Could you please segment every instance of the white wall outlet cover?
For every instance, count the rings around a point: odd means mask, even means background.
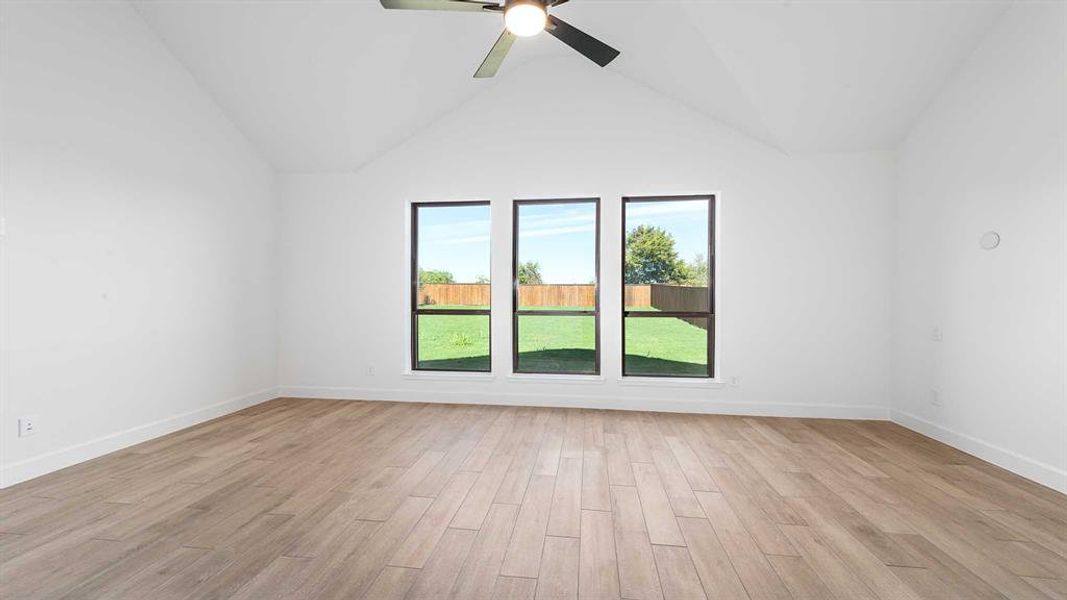
[[[39,418],[34,414],[18,418],[18,425],[19,437],[26,437],[36,433],[38,426]]]
[[[985,250],[993,250],[999,246],[1001,239],[999,234],[995,231],[988,231],[982,235],[979,241],[980,247]]]

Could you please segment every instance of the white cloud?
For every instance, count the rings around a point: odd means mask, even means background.
[[[524,238],[547,237],[562,235],[573,233],[588,232],[592,232],[596,228],[591,224],[583,225],[550,227],[528,230],[522,230],[519,235],[520,239]]]
[[[709,202],[702,200],[686,201],[660,201],[641,203],[632,203],[627,205],[626,214],[628,219],[639,217],[701,213],[706,214]]]

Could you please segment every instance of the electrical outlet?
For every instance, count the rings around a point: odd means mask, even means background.
[[[938,388],[931,388],[930,393],[930,402],[931,406],[936,407],[942,407],[941,392]]]
[[[369,376],[374,376],[375,374],[375,368],[372,366],[367,366],[366,369],[366,375]]]
[[[18,419],[19,437],[26,437],[36,433],[39,419],[36,415],[22,416]]]
[[[931,341],[939,342],[943,340],[943,330],[939,327],[934,327],[931,331],[930,337]]]
[[[733,387],[737,387],[740,386],[741,382],[741,377],[737,376],[732,376],[729,380],[729,385]]]

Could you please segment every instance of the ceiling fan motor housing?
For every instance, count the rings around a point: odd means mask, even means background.
[[[547,0],[505,0],[504,8],[505,12],[515,5],[526,4],[533,5],[539,7],[547,13],[548,5]]]

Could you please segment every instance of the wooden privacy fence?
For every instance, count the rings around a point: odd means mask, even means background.
[[[625,304],[627,308],[653,308],[663,311],[702,312],[708,310],[708,291],[706,287],[684,286],[659,284],[625,285]],[[593,307],[595,303],[595,286],[587,284],[537,284],[533,285],[521,285],[519,291],[519,303],[521,307]],[[423,284],[419,291],[419,305],[466,306],[490,306],[490,284]],[[706,329],[706,321],[693,319],[690,323]]]
[[[709,311],[708,287],[703,287],[672,285],[651,284],[650,289],[650,306],[662,311],[687,312],[705,312]]]
[[[708,287],[651,284],[650,289],[650,300],[651,306],[661,311],[690,312],[705,312],[709,310]],[[688,318],[678,317],[690,324],[705,330],[708,328],[708,320],[704,318]]]
[[[490,306],[490,284],[424,284],[419,288],[419,305],[449,305],[472,306]]]
[[[650,285],[643,284],[641,285],[626,285],[624,289],[625,295],[624,301],[625,307],[630,308],[630,307],[639,308],[651,307]]]
[[[521,285],[519,293],[520,307],[550,307],[554,306],[575,307],[595,307],[595,286],[587,284],[539,284],[535,285]],[[426,305],[488,306],[490,302],[490,284],[422,284],[419,293],[419,304]]]
[[[594,285],[582,284],[532,284],[519,286],[519,307],[585,307],[592,309],[596,304],[596,289]]]

